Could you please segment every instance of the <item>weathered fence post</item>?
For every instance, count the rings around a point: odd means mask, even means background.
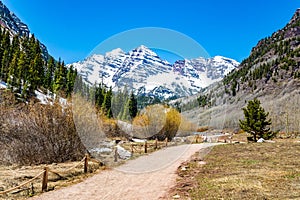
[[[117,147],[115,147],[114,154],[114,162],[117,162],[118,156]]]
[[[145,141],[145,151],[143,152],[147,153],[147,141]]]
[[[143,154],[142,153],[143,149],[142,151],[143,145],[139,143],[138,145],[139,147],[139,154]]]
[[[131,153],[132,157],[134,153],[134,148],[132,143],[131,145]]]
[[[166,136],[165,143],[166,148],[168,145],[168,138]]]
[[[155,149],[158,149],[158,139],[156,137],[155,142]]]
[[[34,186],[32,182],[31,184],[31,188],[30,186],[31,194],[32,195],[34,195],[35,191],[34,193]]]
[[[84,173],[87,173],[88,171],[88,159],[89,155],[87,154],[85,154],[84,163]]]
[[[45,167],[44,170],[42,184],[42,192],[46,192],[47,190],[48,178],[48,174],[49,168],[47,167]]]
[[[200,139],[198,134],[197,136],[196,134],[196,143],[199,143],[199,139]]]

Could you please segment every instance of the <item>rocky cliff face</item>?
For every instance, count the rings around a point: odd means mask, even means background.
[[[0,26],[11,33],[11,35],[19,35],[22,37],[26,37],[30,35],[31,33],[27,25],[24,23],[12,12],[0,1]],[[47,60],[48,60],[48,51],[45,45],[41,43],[40,42],[40,46],[42,50],[44,59]]]
[[[27,36],[31,33],[30,32],[27,25],[25,24],[13,13],[0,1],[0,22],[2,27],[6,28],[12,32],[14,34],[18,34],[22,36]]]

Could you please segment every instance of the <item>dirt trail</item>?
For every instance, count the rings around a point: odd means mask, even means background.
[[[182,162],[186,161],[196,152],[203,148],[215,145],[216,144],[204,143],[203,144],[183,145],[182,146],[170,147],[136,159],[128,161],[127,163],[117,168],[110,170],[106,170],[78,184],[55,191],[45,193],[40,196],[32,198],[32,200],[51,200],[55,199],[68,200],[114,200],[123,199],[128,200],[132,199],[136,200],[143,199],[147,199],[151,200],[158,199],[163,199],[169,188],[175,185],[177,176],[176,171]]]

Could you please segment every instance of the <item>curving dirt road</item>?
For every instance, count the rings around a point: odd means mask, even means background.
[[[169,188],[175,185],[177,174],[176,176],[176,171],[182,162],[186,161],[196,152],[203,148],[216,145],[212,143],[203,143],[201,144],[185,145],[166,148],[148,155],[140,157],[134,160],[129,161],[123,165],[111,170],[106,170],[78,184],[55,191],[45,193],[40,196],[32,198],[32,200],[51,200],[55,199],[68,200],[116,200],[120,199],[129,200],[133,200],[147,199],[151,200],[158,199],[163,199],[168,191]]]

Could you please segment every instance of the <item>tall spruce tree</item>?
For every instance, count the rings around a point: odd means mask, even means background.
[[[27,71],[25,67],[25,54],[22,52],[20,52],[20,56],[18,60],[16,74],[16,82],[17,92],[21,92],[21,88],[24,82],[25,76],[26,78]]]
[[[113,116],[111,108],[112,96],[112,89],[111,86],[109,90],[105,90],[104,95],[103,93],[104,97],[104,100],[102,104],[102,111],[103,109],[105,113],[108,118],[111,118]]]
[[[59,92],[64,90],[65,89],[66,81],[65,83],[66,77],[66,70],[64,64],[64,62],[61,62],[61,59],[59,59],[55,72],[54,81],[54,92],[58,93]]]
[[[75,82],[77,74],[77,72],[78,71],[74,70],[73,65],[71,65],[67,72],[66,79],[66,96],[69,97],[70,97],[73,91],[73,89]]]
[[[0,53],[1,59],[1,67],[0,72],[1,76],[0,78],[4,81],[6,82],[7,81],[8,71],[10,59],[10,55],[11,45],[9,33],[10,32],[6,31],[3,36],[1,42],[1,49]]]
[[[5,49],[3,55],[1,65],[1,75],[2,73],[1,79],[6,82],[7,81],[7,77],[9,62],[9,53],[8,49]]]
[[[20,51],[20,42],[19,37],[20,37],[19,35],[15,35],[13,38],[12,43],[10,49],[10,60],[12,60],[15,54],[15,53]]]
[[[53,57],[50,57],[47,63],[46,75],[45,76],[44,83],[44,87],[52,92],[53,92],[53,84],[54,74],[55,66],[55,62]]]
[[[256,142],[258,138],[269,139],[275,136],[274,135],[270,130],[269,125],[271,125],[271,120],[267,118],[269,114],[269,113],[265,111],[263,107],[260,104],[262,103],[257,99],[256,98],[253,100],[248,102],[247,107],[242,109],[244,113],[245,119],[243,120],[239,120],[241,129],[251,134],[252,135],[252,139]]]
[[[95,88],[95,104],[98,109],[101,109],[102,103],[103,105],[104,97],[104,92],[103,85],[101,84],[99,84],[98,87]]]
[[[131,119],[129,111],[129,99],[125,104],[123,108],[123,111],[121,116],[121,120],[130,121]]]
[[[7,82],[9,89],[11,89],[12,92],[14,88],[14,87],[18,85],[16,85],[17,77],[18,61],[19,57],[19,51],[15,51],[13,55],[12,61],[10,62],[8,76]]]
[[[129,113],[132,119],[135,117],[136,117],[138,111],[137,104],[137,100],[134,95],[132,91],[130,96],[129,103]]]

